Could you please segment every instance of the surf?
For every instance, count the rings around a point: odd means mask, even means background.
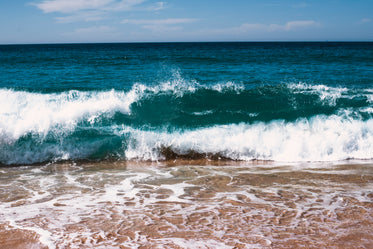
[[[0,163],[5,165],[39,163],[66,160],[105,160],[109,159],[157,161],[178,158],[200,158],[232,160],[316,161],[330,161],[351,159],[372,159],[373,155],[370,149],[373,145],[373,112],[371,106],[373,98],[373,89],[359,88],[333,87],[322,85],[312,85],[304,83],[292,83],[249,87],[231,82],[204,85],[178,77],[154,86],[137,83],[127,90],[85,91],[72,90],[59,93],[41,93],[4,89],[0,89]]]

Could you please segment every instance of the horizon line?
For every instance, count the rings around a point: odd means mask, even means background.
[[[373,40],[317,40],[313,41],[307,40],[293,41],[295,40],[284,41],[272,40],[274,41],[266,40],[261,41],[140,41],[106,42],[54,42],[26,43],[0,43],[0,46],[17,45],[72,45],[77,44],[75,45],[82,44],[156,44],[177,43],[372,43]]]

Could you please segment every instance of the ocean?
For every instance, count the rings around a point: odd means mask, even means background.
[[[372,69],[373,43],[297,43],[197,43],[107,44],[29,45],[0,46],[0,163],[4,165],[15,165],[41,163],[69,160],[91,160],[98,161],[112,159],[156,161],[181,157],[218,158],[233,160],[324,161],[373,158],[373,104]]]
[[[0,240],[1,248],[120,248],[293,248],[298,247],[363,248],[373,242],[373,236],[369,231],[373,221],[373,42],[212,42],[208,43],[145,43],[0,45]]]

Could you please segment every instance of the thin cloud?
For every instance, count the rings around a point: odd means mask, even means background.
[[[191,23],[196,21],[199,19],[187,18],[169,18],[167,19],[158,19],[152,20],[138,19],[126,19],[121,22],[121,23],[125,24],[129,24],[140,25],[142,28],[151,30],[156,31],[171,31],[180,30],[184,28],[180,26],[174,26],[177,25]]]
[[[293,8],[306,8],[310,6],[310,5],[304,2],[299,3],[286,5],[285,6],[287,6]],[[264,4],[263,6],[268,7],[280,7],[284,6],[284,5],[279,3],[266,3],[268,4]]]
[[[105,13],[98,11],[88,11],[84,12],[78,12],[71,15],[63,16],[59,17],[55,17],[55,20],[59,23],[71,23],[81,21],[87,22],[94,21],[99,21],[105,19]]]
[[[293,30],[306,28],[310,27],[314,27],[319,25],[318,23],[312,20],[308,20],[304,21],[292,21],[288,22],[284,25],[272,24],[268,25],[267,29],[270,31],[291,31]]]
[[[282,5],[278,3],[277,3],[268,3],[263,5],[266,7],[277,7]]]
[[[272,32],[289,31],[299,30],[307,28],[316,27],[320,25],[318,22],[311,20],[300,20],[296,21],[290,21],[284,24],[272,24],[250,23],[244,23],[237,27],[227,28],[229,29],[219,29],[214,31],[214,33],[231,33],[235,34],[246,33],[254,31]]]
[[[359,21],[362,23],[368,23],[372,22],[372,19],[368,18],[364,18]]]
[[[62,13],[70,13],[83,10],[101,10],[114,2],[113,0],[47,0],[49,1],[45,1],[38,3],[33,4],[40,9],[45,13],[59,12]]]
[[[62,36],[65,41],[70,42],[89,42],[93,40],[97,41],[98,42],[105,42],[122,41],[123,37],[121,33],[116,29],[112,27],[104,25],[94,26],[79,28],[75,29],[74,31],[61,34],[61,38]]]
[[[108,6],[107,6],[106,10],[113,11],[128,11],[133,10],[134,7],[143,3],[147,1],[148,0],[122,0],[118,2],[119,1],[113,0],[114,3]]]
[[[118,10],[129,10],[133,7],[142,3],[147,0],[123,0],[119,1],[115,0],[45,0],[39,3],[32,3],[37,7],[46,13],[58,12],[63,13],[71,13],[79,11],[86,11],[99,10],[103,11]]]
[[[59,13],[63,15],[55,18],[57,22],[62,23],[68,23],[80,21],[96,21],[104,19],[109,16],[110,13],[115,12],[126,11],[130,11],[140,7],[139,6],[148,0],[44,0],[37,3],[30,3],[46,13]],[[158,11],[165,8],[165,2],[157,2],[153,7],[152,11]],[[150,8],[143,7],[143,10],[150,11]]]
[[[80,28],[75,30],[74,33],[76,34],[80,34],[97,33],[110,33],[114,31],[115,31],[115,29],[111,27],[107,26],[92,26],[94,27]]]
[[[299,4],[294,4],[290,6],[293,8],[306,8],[310,6],[309,4],[305,3],[297,3]]]
[[[154,3],[156,4],[150,7],[149,8],[150,11],[158,11],[162,10],[166,8],[167,2],[156,2],[158,3]]]
[[[127,24],[127,23],[131,24],[144,25],[151,25],[149,24],[158,25],[171,25],[178,24],[189,23],[197,21],[199,19],[183,18],[170,18],[166,19],[157,19],[153,20],[137,19],[126,19],[122,21],[122,23]]]

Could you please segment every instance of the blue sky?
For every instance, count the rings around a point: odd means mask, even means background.
[[[260,1],[246,0],[218,0],[212,1],[202,0],[29,0],[0,0],[0,44],[29,43],[59,43],[82,42],[142,42],[183,41],[333,41],[373,41],[373,0],[311,0],[307,1],[297,0],[264,0]]]

